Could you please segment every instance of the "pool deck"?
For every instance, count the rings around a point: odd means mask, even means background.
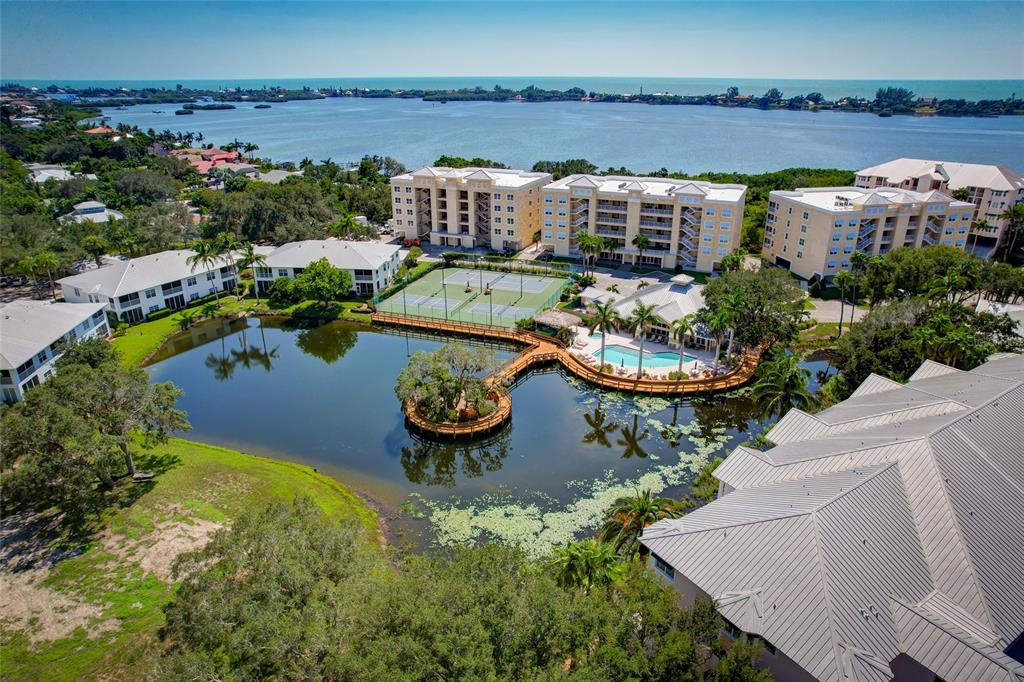
[[[569,348],[569,351],[579,356],[582,361],[597,367],[599,362],[592,359],[600,356],[601,340],[591,338],[589,329],[585,327],[572,327],[574,341]],[[711,370],[714,365],[713,353],[687,347],[684,352],[687,357],[683,364],[683,370],[692,376],[694,372],[701,374],[706,370]],[[609,332],[606,341],[606,355],[612,345],[627,347],[635,351],[640,352],[639,338],[619,332]],[[664,367],[651,367],[645,363],[643,371],[652,378],[668,379],[669,373],[677,371],[678,364]],[[648,341],[644,342],[643,353],[678,353],[678,347]],[[617,376],[635,376],[636,366],[627,366],[614,367]]]
[[[753,352],[737,355],[732,368],[713,377],[709,371],[698,378],[671,380],[656,378],[637,378],[634,371],[631,377],[601,372],[594,361],[588,362],[553,339],[536,333],[516,329],[461,322],[447,321],[378,311],[371,316],[374,323],[416,328],[436,333],[460,335],[514,343],[525,347],[521,353],[488,378],[490,385],[500,392],[499,408],[503,414],[511,415],[509,399],[504,387],[512,384],[517,377],[534,366],[555,362],[579,378],[601,388],[639,394],[668,396],[707,393],[732,389],[747,383],[753,377],[759,363],[759,355]],[[406,416],[423,432],[449,438],[473,437],[497,426],[485,417],[486,425],[467,422],[434,428],[419,415],[412,414],[406,405]]]

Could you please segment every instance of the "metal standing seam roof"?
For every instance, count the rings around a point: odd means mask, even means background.
[[[0,306],[0,369],[15,369],[69,332],[104,307],[104,303],[88,303],[80,304],[19,300]]]
[[[1001,652],[1024,630],[1024,407],[1024,356],[1005,354],[969,372],[924,364],[910,383],[886,390],[882,381],[853,399],[855,410],[835,409],[854,429],[836,437],[817,416],[792,411],[770,433],[789,420],[782,444],[764,453],[741,446],[715,472],[727,490],[719,499],[681,519],[661,521],[644,531],[643,543],[721,604],[722,614],[746,631],[762,635],[819,680],[886,680],[889,661],[904,652],[946,679],[1024,680],[1024,668]],[[949,411],[929,414],[904,410],[901,420],[885,419],[885,413],[908,402],[907,390],[933,399],[957,395],[963,402],[946,400]],[[874,399],[876,415],[867,411],[867,399]],[[818,565],[818,572],[806,570],[806,561]]]

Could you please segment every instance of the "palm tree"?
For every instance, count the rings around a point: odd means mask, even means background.
[[[102,267],[101,256],[104,254],[108,247],[107,241],[99,233],[92,233],[84,235],[81,242],[82,247],[94,257],[97,267]]]
[[[679,344],[679,362],[677,372],[677,379],[681,381],[683,377],[682,366],[683,368],[685,343],[687,337],[695,336],[696,332],[696,314],[688,314],[674,321],[670,325],[670,337]]]
[[[18,261],[18,269],[23,275],[31,280],[35,289],[38,290],[38,282],[35,275],[38,269],[38,265],[35,258],[30,256],[27,256]]]
[[[593,274],[596,264],[596,260],[605,247],[605,239],[598,235],[592,234],[583,229],[576,237],[578,247],[580,251],[585,257],[585,265],[589,260],[590,266],[590,274]]]
[[[1008,207],[1000,214],[1000,218],[1007,221],[1009,229],[1012,234],[1011,240],[1005,253],[1004,257],[1004,261],[1012,257],[1018,236],[1022,226],[1024,226],[1024,203],[1018,203]]]
[[[257,302],[259,302],[259,295],[255,272],[256,267],[265,267],[267,264],[265,257],[257,251],[255,246],[250,242],[241,242],[239,248],[240,258],[238,262],[239,269],[242,270],[248,268],[252,271],[254,292]]]
[[[853,284],[853,275],[847,270],[843,270],[834,275],[834,282],[838,287],[840,291],[840,302],[841,310],[840,315],[838,336],[841,337],[842,333],[842,327],[845,309],[845,298],[847,289]]]
[[[871,258],[865,253],[860,251],[855,251],[851,256],[850,261],[853,274],[851,305],[851,314],[850,319],[851,325],[855,318],[857,294],[857,290],[861,274],[865,271]]]
[[[231,232],[222,232],[217,235],[215,245],[218,255],[228,262],[231,272],[235,275],[235,251],[240,247],[240,243]],[[235,285],[231,288],[234,292],[237,287],[237,279],[231,279]]]
[[[670,498],[655,498],[650,489],[635,490],[633,495],[618,498],[606,512],[605,522],[600,531],[598,537],[601,542],[610,543],[620,555],[629,559],[639,550],[643,556],[646,552],[639,542],[643,530],[654,523],[663,519],[678,518],[682,513],[681,505]]]
[[[642,259],[644,250],[651,246],[651,239],[642,233],[637,233],[631,241],[631,244],[638,249],[637,265],[642,265]]]
[[[609,544],[601,544],[591,538],[582,541],[567,544],[564,548],[556,548],[549,565],[554,572],[558,584],[565,588],[575,588],[587,592],[596,585],[618,582],[624,577],[625,567],[616,554],[613,546]]]
[[[978,232],[987,232],[992,228],[986,220],[982,219],[983,220],[975,221],[971,226],[971,235],[973,238],[970,254],[975,255]]]
[[[196,271],[197,267],[202,267],[209,272],[220,260],[219,250],[210,240],[198,239],[192,243],[193,254],[187,257],[186,262],[190,267],[192,272]],[[219,294],[215,286],[214,293],[216,300],[219,306]]]
[[[53,271],[60,267],[59,261],[53,253],[48,251],[43,251],[36,255],[34,259],[37,268],[41,271],[45,271],[49,282],[49,288],[52,297],[55,301],[57,297],[54,289]]]
[[[713,372],[717,374],[720,364],[720,354],[722,338],[726,332],[730,330],[730,326],[732,322],[732,317],[728,307],[721,307],[711,313],[706,323],[715,340],[716,346],[714,357],[714,361]]]
[[[627,321],[627,327],[635,334],[639,336],[640,343],[638,360],[637,379],[642,377],[643,352],[647,326],[657,319],[654,306],[638,302],[632,313]]]
[[[343,213],[337,222],[327,228],[330,235],[342,239],[348,239],[355,233],[359,226],[352,214],[348,213]]]
[[[758,373],[758,379],[752,387],[752,401],[761,407],[761,422],[775,414],[781,417],[792,407],[805,408],[811,403],[812,397],[807,387],[810,371],[800,366],[797,356],[780,351],[773,359],[761,364]]]
[[[741,313],[745,306],[745,300],[743,294],[739,291],[732,291],[722,297],[716,314],[720,317],[723,324],[728,328],[729,338],[726,357],[726,364],[730,366],[732,359],[733,345],[735,337],[735,328]]]
[[[600,331],[602,335],[601,340],[600,363],[602,372],[605,364],[605,357],[606,335],[623,322],[614,307],[615,299],[610,299],[604,303],[600,303],[595,306],[594,312],[591,318],[589,330],[592,335],[596,331]]]

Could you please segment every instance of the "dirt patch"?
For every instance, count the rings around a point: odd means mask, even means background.
[[[161,521],[154,524],[154,530],[138,540],[130,540],[122,536],[106,535],[103,539],[104,548],[122,558],[137,563],[145,570],[166,582],[172,582],[172,565],[179,555],[202,547],[208,542],[214,533],[222,527],[221,524],[199,519]]]
[[[101,616],[105,607],[80,601],[70,596],[41,584],[49,572],[45,569],[31,569],[17,572],[0,571],[0,622],[26,634],[30,644],[53,641],[68,638],[79,628],[87,628],[89,638],[94,639],[102,633],[118,629],[120,624],[115,618],[96,622]]]

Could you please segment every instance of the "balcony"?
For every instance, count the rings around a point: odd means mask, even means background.
[[[605,224],[626,225],[627,222],[625,218],[620,218],[597,215],[596,222],[600,224]]]
[[[658,221],[652,220],[646,220],[640,219],[640,225],[645,227],[649,227],[667,231],[671,231],[672,227],[671,223],[667,222]]]
[[[596,228],[596,234],[606,237],[619,238],[624,239],[627,233],[623,230],[621,231],[604,228]]]
[[[624,205],[617,204],[605,202],[599,202],[597,206],[598,210],[619,212],[623,212],[623,213],[627,211],[627,207]]]
[[[659,242],[671,242],[671,234],[661,234],[648,230],[640,230],[640,234],[641,234],[647,237],[652,241]]]
[[[183,292],[183,287],[179,285],[180,286],[173,287],[169,289],[162,289],[162,293],[165,297],[174,295]]]
[[[672,216],[674,212],[672,209],[666,209],[649,207],[641,206],[641,214],[657,215],[668,216]]]

